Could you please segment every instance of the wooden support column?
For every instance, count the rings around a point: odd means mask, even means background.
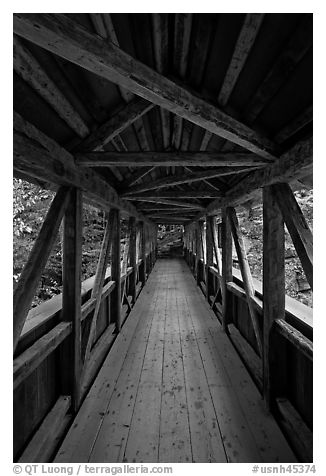
[[[140,259],[142,259],[142,264],[140,268],[140,280],[143,286],[145,284],[146,280],[146,235],[145,224],[142,220],[142,222],[140,222],[140,241],[141,239],[140,246]]]
[[[112,210],[114,218],[112,245],[111,270],[111,275],[112,279],[116,284],[114,289],[111,295],[112,311],[112,315],[115,323],[116,323],[116,331],[119,332],[121,327],[121,255],[120,232],[120,211],[117,209]]]
[[[213,225],[214,227],[213,220],[214,217],[210,216],[206,216],[206,265],[205,269],[206,275],[205,274],[206,288],[206,297],[208,302],[210,302],[211,288],[210,284],[211,282],[210,276],[209,267],[213,265],[213,242],[212,238],[213,236],[212,229]]]
[[[196,222],[194,235],[195,237],[195,251],[196,255],[195,260],[195,276],[197,284],[201,283],[200,282],[200,265],[201,247],[200,238],[201,240],[200,226],[200,222]]]
[[[134,217],[130,217],[129,220],[130,239],[129,260],[129,266],[134,269],[129,277],[129,293],[132,297],[132,304],[134,304],[136,300],[136,285],[137,275],[136,252],[136,235],[137,231],[136,226],[136,220]]]
[[[72,189],[70,193],[69,201],[64,218],[63,270],[62,320],[66,322],[72,322],[72,332],[69,339],[62,344],[61,353],[61,366],[60,370],[61,386],[61,391],[63,395],[71,395],[72,399],[72,408],[75,413],[79,406],[80,401],[81,381],[81,271],[82,249],[82,192],[78,189]]]
[[[262,356],[263,351],[262,340],[262,333],[257,312],[254,306],[255,293],[250,269],[246,253],[245,246],[235,209],[231,207],[227,209],[228,211],[228,216],[230,221],[231,229],[237,254],[247,300],[250,316],[256,338],[259,355]]]
[[[231,321],[230,316],[230,306],[229,297],[227,289],[227,283],[233,281],[232,266],[232,237],[230,224],[227,212],[227,208],[222,208],[222,228],[221,226],[222,233],[222,281],[223,291],[222,314],[222,327],[225,332],[228,332],[228,325]]]
[[[276,346],[275,337],[272,336],[272,327],[276,319],[284,319],[285,313],[285,276],[284,253],[284,224],[281,211],[278,206],[272,187],[265,187],[263,190],[263,334],[264,338],[263,361],[263,388],[264,398],[269,409],[271,408],[275,396],[281,396],[274,393],[282,393],[285,379],[284,375],[286,362],[285,361],[285,351],[279,339]],[[282,365],[276,365],[280,358],[282,361]]]

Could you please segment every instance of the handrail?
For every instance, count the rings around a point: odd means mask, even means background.
[[[308,306],[300,302],[289,296],[286,296],[285,301],[285,308],[287,321],[295,328],[296,328],[312,341],[313,321],[313,310]],[[233,267],[233,276],[237,282],[233,283],[228,283],[228,289],[239,297],[245,299],[245,292],[241,293],[242,287],[238,285],[242,283],[241,271]],[[262,283],[257,279],[253,278],[253,283],[256,297],[255,304],[258,311],[262,311],[263,302]],[[220,278],[217,268],[213,265],[209,267],[210,272]],[[203,263],[203,259],[199,260]]]
[[[18,345],[18,350],[20,348],[24,340],[28,341],[31,336],[43,326],[46,328],[48,324],[50,328],[55,326],[59,320],[58,314],[62,308],[62,294],[59,294],[44,302],[30,310],[20,338],[20,341]],[[82,300],[92,288],[95,276],[91,276],[82,282],[81,291]],[[84,306],[84,312],[82,312],[82,321],[90,311],[94,308],[92,303],[88,301],[82,305]],[[111,269],[110,265],[107,269],[105,277],[105,284],[104,289],[109,282],[114,283],[110,281],[111,273]],[[126,273],[121,274],[121,284],[132,272],[132,267],[128,267]],[[139,259],[137,264],[137,268],[140,266],[143,260]],[[89,307],[89,311],[85,316],[85,312]],[[28,346],[23,345],[23,350]],[[102,292],[102,299],[105,295]],[[111,292],[113,288],[108,290]],[[46,333],[49,329],[45,329]],[[53,320],[54,318],[54,322],[50,322]]]

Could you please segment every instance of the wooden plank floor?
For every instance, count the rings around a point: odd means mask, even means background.
[[[274,420],[266,411],[260,395],[226,335],[222,331],[219,322],[209,307],[184,261],[176,260],[158,260],[141,294],[113,346],[95,382],[83,404],[57,455],[54,462],[296,462],[295,458],[280,430]]]

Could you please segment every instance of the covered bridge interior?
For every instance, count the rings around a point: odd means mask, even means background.
[[[14,292],[14,460],[24,462],[279,462],[312,461],[312,309],[285,296],[284,259],[284,224],[288,230],[312,290],[312,234],[292,191],[312,185],[312,14],[109,14],[14,14],[14,176],[57,192]],[[106,227],[95,276],[81,283],[82,223],[83,203],[89,203],[106,212]],[[240,206],[246,207],[263,202],[263,284],[252,279],[237,213]],[[31,310],[31,303],[61,223],[63,227],[63,294]],[[183,225],[183,258],[156,259],[158,224]],[[128,217],[128,238],[122,253],[120,243],[120,221]],[[232,268],[232,241],[237,254],[239,269]]]

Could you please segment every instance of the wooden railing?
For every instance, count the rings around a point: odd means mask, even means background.
[[[48,462],[72,420],[71,406],[71,397],[62,395],[60,374],[62,367],[62,353],[72,337],[72,323],[61,321],[62,307],[62,295],[58,295],[30,311],[15,351],[13,369],[14,405],[14,459],[24,462]],[[90,362],[83,377],[81,392],[81,402],[95,378],[116,336],[116,320],[114,314],[115,307],[111,301],[111,295],[117,284],[111,278],[111,270],[108,266],[101,294],[101,302],[96,325],[95,337]],[[135,267],[128,267],[121,275],[121,324],[122,326],[133,304],[131,285],[134,277],[136,285],[136,299],[154,265],[156,257],[155,249],[147,249],[146,260],[139,260]],[[91,298],[95,275],[82,283],[81,334],[81,346],[83,351],[87,344],[87,339],[97,299]],[[51,431],[51,437],[47,434]]]
[[[270,337],[274,342],[273,346],[279,351],[273,363],[271,380],[275,382],[273,386],[274,392],[274,412],[303,461],[311,461],[312,451],[313,397],[312,393],[313,383],[313,344],[312,309],[286,295],[285,306],[285,318],[275,320]],[[232,272],[232,280],[227,283],[228,320],[227,331],[229,337],[252,377],[261,393],[263,393],[263,367],[251,319],[245,290],[240,271],[233,267]],[[196,260],[196,253],[184,247],[184,256],[201,289],[213,310],[222,324],[222,313],[223,307],[222,294],[218,293],[222,279],[215,264],[207,267],[202,258]],[[253,278],[254,290],[253,304],[257,312],[259,327],[263,330],[263,304],[262,283]],[[211,292],[207,298],[207,287]]]

